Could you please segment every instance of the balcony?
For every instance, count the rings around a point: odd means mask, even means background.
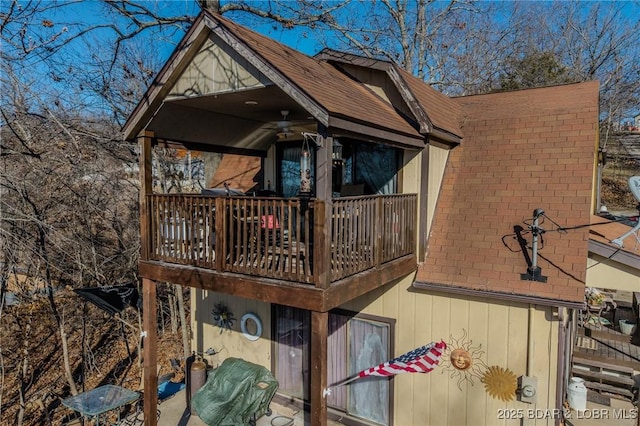
[[[313,287],[324,288],[323,280],[328,280],[330,285],[363,272],[381,268],[395,260],[410,256],[415,269],[417,198],[415,194],[404,194],[346,197],[333,199],[331,209],[327,209],[322,201],[314,199],[234,196],[222,197],[189,194],[153,195],[146,195],[147,218],[146,222],[147,236],[143,238],[142,261],[150,261],[156,264],[172,264],[199,268],[220,273],[270,279]]]

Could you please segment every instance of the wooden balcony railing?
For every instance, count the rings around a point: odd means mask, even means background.
[[[335,281],[414,252],[416,243],[416,224],[417,216],[416,196],[411,194],[382,195],[338,198],[333,200],[331,231],[331,281]]]
[[[330,251],[330,280],[336,281],[414,252],[416,243],[416,195],[410,194],[364,196],[333,199],[330,241],[321,239],[323,222],[314,219],[316,208],[325,204],[312,200],[304,204],[298,199],[247,197],[213,197],[193,194],[147,195],[149,218],[148,229],[149,241],[144,241],[151,260],[190,265],[217,270],[313,284],[315,280],[313,256],[314,244],[322,244],[321,252]]]

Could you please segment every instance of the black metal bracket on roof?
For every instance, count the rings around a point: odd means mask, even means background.
[[[547,277],[542,275],[542,270],[537,264],[538,238],[546,231],[539,226],[539,218],[544,215],[544,211],[538,207],[533,213],[533,220],[529,228],[532,234],[532,256],[529,258],[526,240],[521,236],[522,227],[518,226],[514,227],[517,239],[519,243],[528,266],[526,273],[521,274],[521,280],[543,282],[547,282]]]

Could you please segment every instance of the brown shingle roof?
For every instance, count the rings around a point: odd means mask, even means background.
[[[451,133],[457,136],[463,135],[460,125],[460,119],[459,115],[461,111],[459,103],[445,95],[437,91],[423,81],[397,66],[396,69],[420,104],[435,128]]]
[[[247,192],[255,187],[257,182],[256,175],[260,172],[261,166],[261,159],[258,157],[254,157],[231,154],[224,154],[208,186],[212,188],[222,188],[225,182],[232,188],[241,190]]]
[[[416,281],[572,301],[583,301],[589,229],[585,227],[564,233],[546,232],[538,260],[543,275],[549,277],[546,283],[521,280],[520,274],[525,273],[527,265],[513,237],[515,224],[527,228],[523,221],[531,219],[534,208],[542,208],[547,216],[562,226],[572,226],[589,223],[598,123],[598,82],[457,98],[462,110],[464,138],[462,144],[451,151],[445,171],[429,240],[428,253],[418,272]],[[549,231],[554,227],[549,220],[541,226]],[[526,237],[531,244],[531,234]]]
[[[363,85],[349,78],[327,62],[315,59],[235,23],[218,15],[209,14],[209,16],[231,32],[257,54],[263,58],[305,93],[328,111],[332,115],[353,120],[376,127],[389,129],[410,136],[421,137],[418,132],[395,111],[393,107],[376,95]]]

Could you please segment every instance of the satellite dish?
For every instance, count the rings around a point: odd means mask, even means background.
[[[611,241],[611,243],[623,248],[623,240],[629,236],[635,233],[636,243],[636,248],[640,241],[640,237],[639,233],[640,229],[640,218],[639,216],[637,225],[627,232],[620,237]],[[632,193],[638,202],[640,203],[640,176],[631,176],[628,181],[628,185]],[[638,205],[639,209],[640,209],[640,204]]]
[[[639,203],[640,201],[640,176],[633,176],[629,178],[628,184],[631,191],[634,196]]]

